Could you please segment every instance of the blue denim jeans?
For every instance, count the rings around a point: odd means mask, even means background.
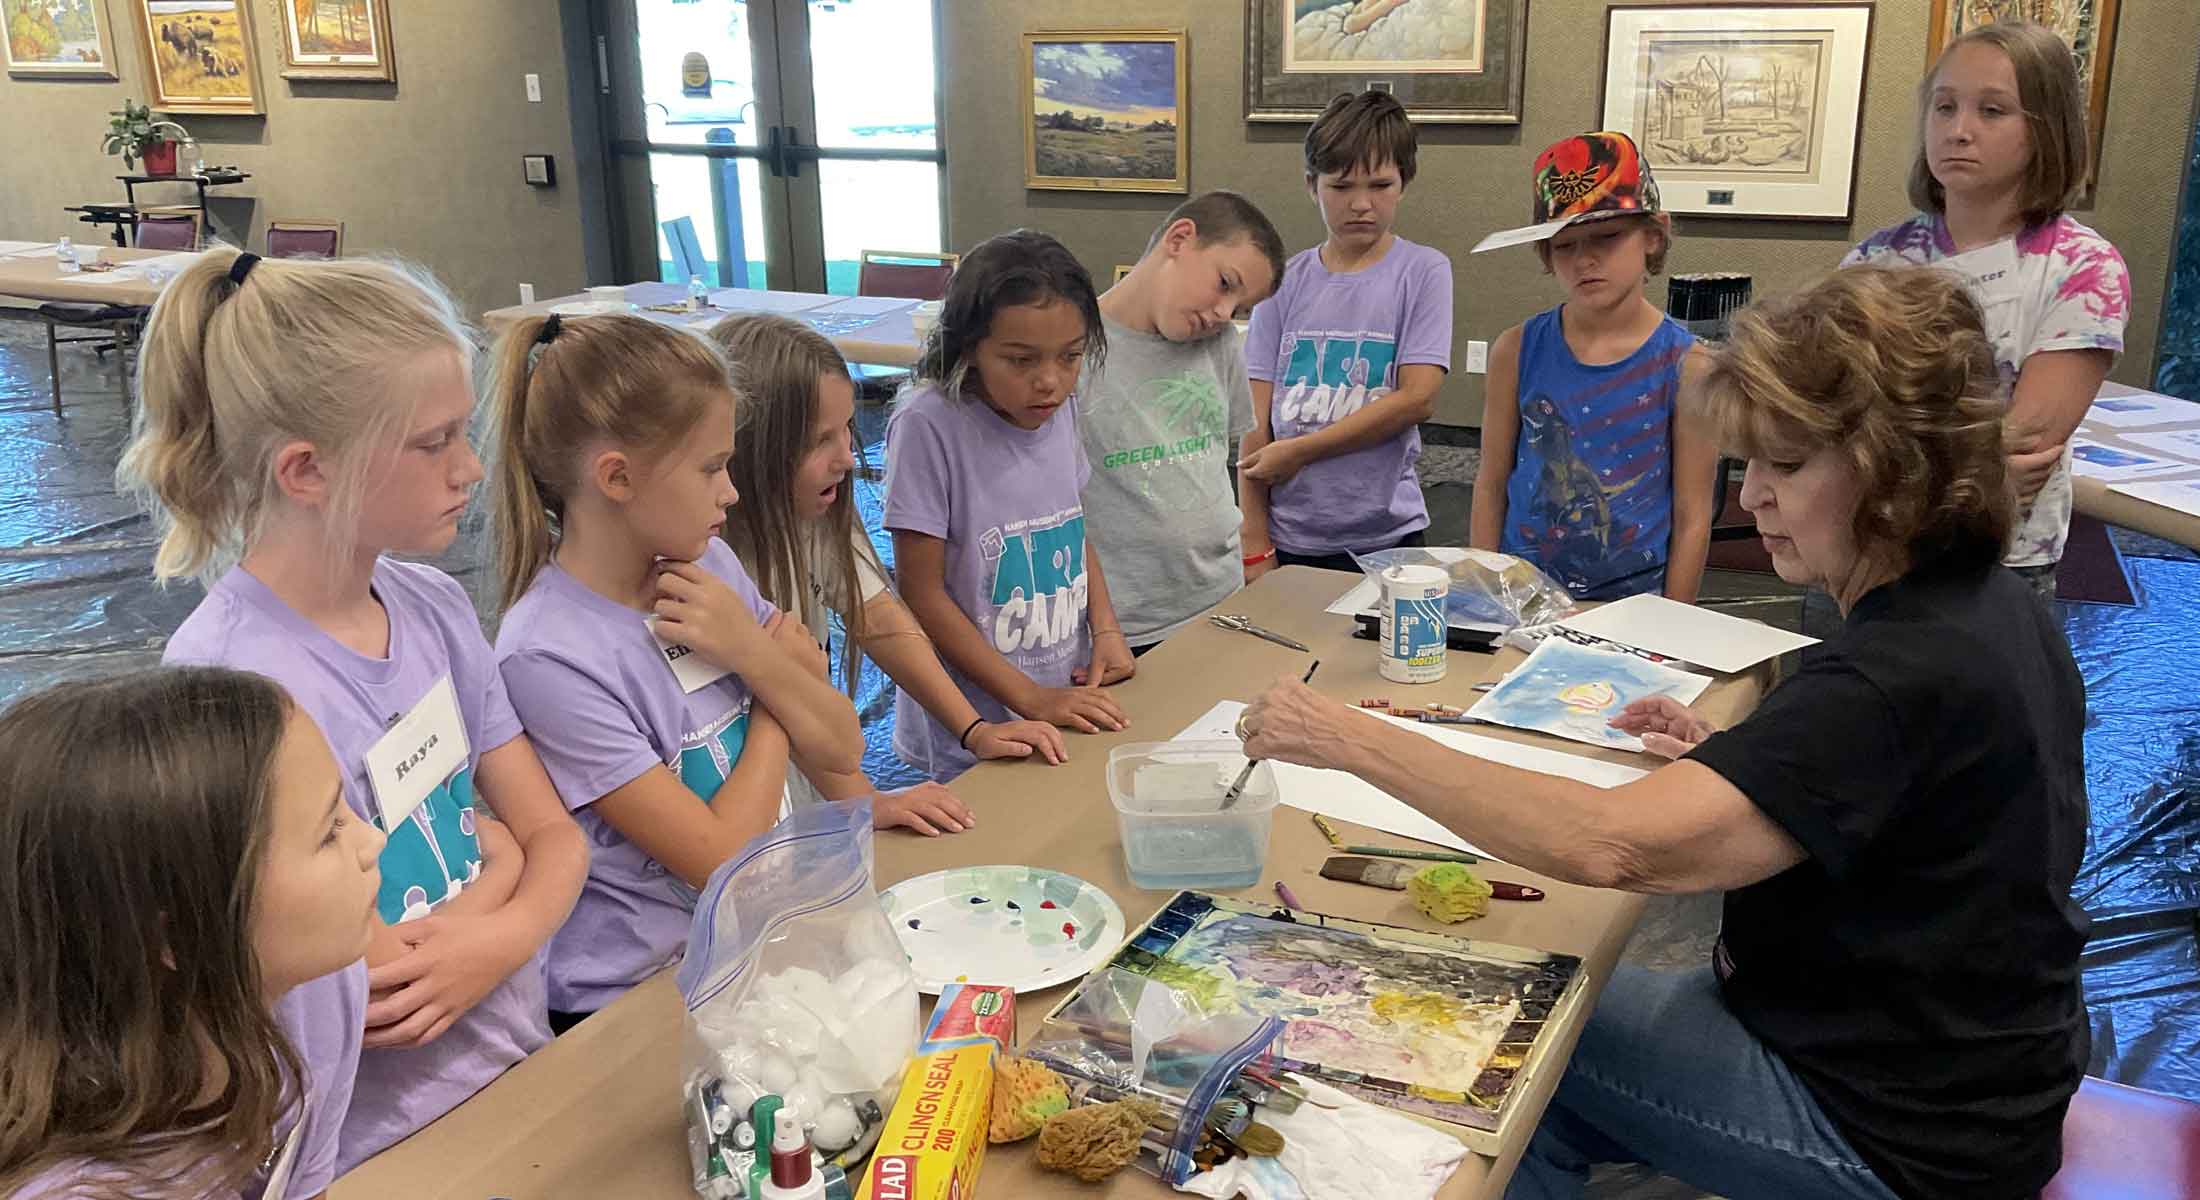
[[[1606,988],[1540,1126],[1506,1192],[1508,1200],[1551,1200],[1582,1197],[1591,1164],[1640,1162],[1704,1190],[1735,1199],[1778,1196],[1786,1200],[1895,1200],[1894,1193],[1865,1165],[1785,1063],[1739,1023],[1725,1005],[1707,964],[1684,972],[1658,972],[1622,965]]]

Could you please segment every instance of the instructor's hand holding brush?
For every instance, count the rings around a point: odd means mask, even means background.
[[[1260,759],[1248,752],[1248,762],[1225,794],[1221,807],[1226,810],[1235,806],[1239,800],[1252,772]],[[1236,732],[1241,741],[1249,744],[1254,732],[1248,728],[1248,719],[1254,712],[1254,708],[1249,706],[1239,719],[1236,726]],[[1313,661],[1300,681],[1302,688],[1308,684],[1321,663],[1318,659]]]

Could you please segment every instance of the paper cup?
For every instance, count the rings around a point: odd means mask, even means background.
[[[916,305],[911,311],[911,321],[913,332],[919,341],[925,339],[943,311],[944,305],[942,301],[926,301]]]
[[[1447,668],[1447,602],[1450,578],[1446,571],[1436,566],[1395,566],[1381,573],[1382,596],[1379,609],[1378,670],[1384,679],[1407,684],[1433,683],[1443,678]]]

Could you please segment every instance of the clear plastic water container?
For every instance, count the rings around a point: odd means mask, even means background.
[[[1274,773],[1265,761],[1256,765],[1236,803],[1224,808],[1225,794],[1247,762],[1238,741],[1130,742],[1109,752],[1108,783],[1130,878],[1137,887],[1154,890],[1200,889],[1233,890],[1256,885],[1263,875],[1278,792]]]

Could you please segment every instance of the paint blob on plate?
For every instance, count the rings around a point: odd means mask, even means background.
[[[944,983],[975,979],[1028,992],[1075,979],[1107,959],[1121,942],[1126,925],[1120,909],[1108,895],[1087,881],[1049,869],[1017,866],[982,866],[951,869],[907,880],[880,894],[924,992],[935,995]],[[1025,912],[1032,909],[1049,910],[1063,918],[1059,923],[1025,921]]]

